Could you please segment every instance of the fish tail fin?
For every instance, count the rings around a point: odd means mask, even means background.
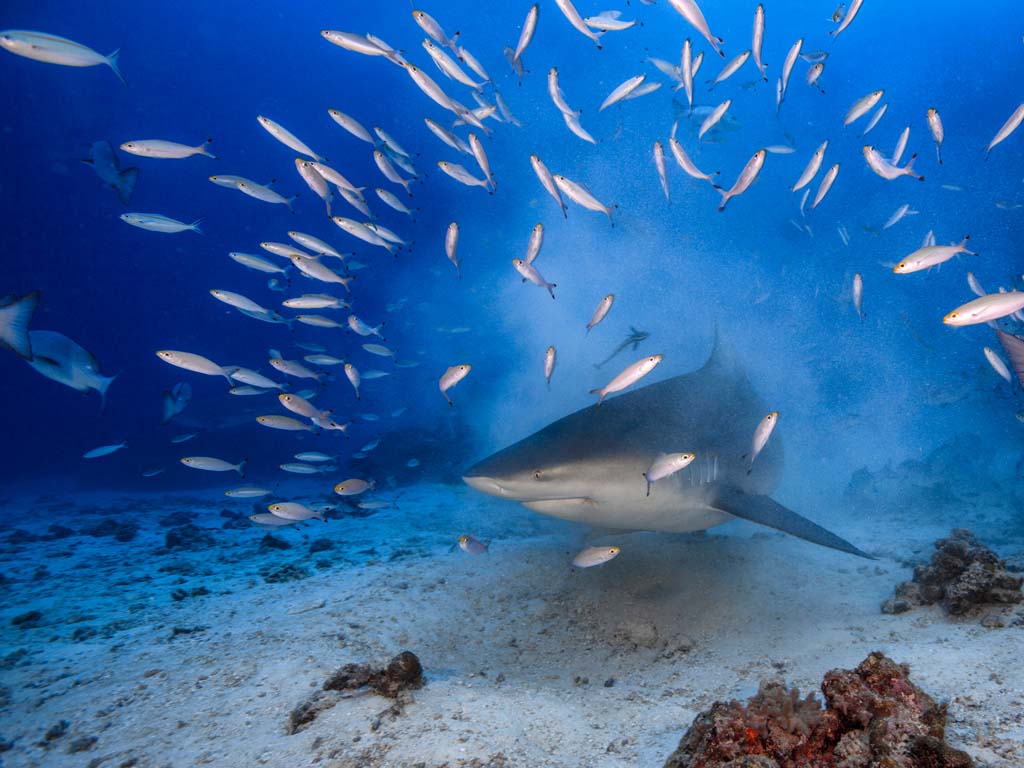
[[[713,508],[742,519],[772,528],[813,543],[868,559],[875,559],[852,544],[782,505],[765,495],[750,495],[731,488],[720,488],[717,497],[711,504]]]
[[[242,478],[246,477],[245,476],[245,467],[249,459],[244,458],[239,464],[235,466],[235,469]]]
[[[198,234],[203,234],[203,233],[199,225],[205,220],[203,218],[199,218],[191,223],[188,227]]]
[[[113,71],[125,86],[127,86],[127,82],[119,68],[118,63],[118,59],[121,52],[121,49],[116,49],[106,57],[106,63]]]
[[[97,389],[101,398],[101,410],[105,407],[106,395],[110,385],[120,374],[120,372],[109,377],[99,376],[100,383]]]
[[[205,142],[198,147],[197,148],[200,154],[204,155],[213,159],[218,159],[217,156],[209,152],[207,148],[209,144],[211,144],[213,140],[212,138],[208,138]]]
[[[4,306],[0,306],[0,345],[8,348],[27,360],[31,360],[33,356],[29,334],[29,325],[39,300],[40,292],[36,290]]]
[[[129,203],[134,191],[138,178],[139,169],[135,167],[130,168],[119,171],[117,179],[114,185],[121,203],[125,205]]]

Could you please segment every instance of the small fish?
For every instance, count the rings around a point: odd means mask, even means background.
[[[972,255],[979,255],[967,249],[966,245],[970,238],[969,234],[958,245],[940,246],[931,245],[923,247],[915,251],[903,259],[894,267],[893,272],[897,274],[906,274],[923,270],[950,260],[955,256],[962,253]]]
[[[862,5],[863,0],[852,0],[848,9],[839,27],[835,30],[828,32],[834,39],[849,26],[857,15]]]
[[[670,196],[663,147],[661,141],[656,141],[654,145],[653,156],[654,161],[659,180],[661,186],[667,201],[670,201]]]
[[[1015,110],[999,130],[986,149],[986,159],[993,148],[1011,135],[1024,121],[1024,102],[1022,102]]]
[[[374,490],[375,486],[375,481],[367,481],[357,478],[353,478],[340,482],[334,486],[334,493],[341,496],[351,496],[358,495],[368,490]]]
[[[367,129],[356,120],[348,115],[336,109],[328,109],[329,116],[341,127],[357,138],[375,146],[376,142]]]
[[[436,164],[446,175],[467,186],[479,186],[489,190],[489,183],[487,178],[480,179],[474,176],[466,169],[461,165],[445,161],[440,161]]]
[[[269,505],[267,509],[271,514],[284,519],[294,521],[303,521],[315,518],[322,521],[326,521],[323,511],[314,510],[300,503],[294,502],[282,502]]]
[[[793,68],[802,48],[803,38],[799,38],[791,47],[785,57],[781,75],[778,82],[777,95],[777,113],[781,108],[781,104],[784,100],[786,91],[788,87],[788,82]]]
[[[767,443],[777,425],[779,414],[776,410],[765,416],[758,425],[753,435],[751,448],[749,454],[745,454],[742,458],[750,457],[748,474],[751,473],[754,462]]]
[[[429,118],[424,118],[425,122],[427,126],[435,136],[450,147],[467,155],[471,154],[471,150],[468,145],[459,137],[454,134],[450,131]]]
[[[727,99],[712,110],[704,120],[701,125],[698,134],[698,141],[719,122],[720,122],[731,105],[731,99]]]
[[[532,264],[538,256],[542,247],[544,235],[544,227],[542,223],[538,223],[532,228],[528,243],[527,251],[524,259],[527,264]]]
[[[863,154],[869,167],[877,175],[886,180],[893,180],[902,176],[909,176],[924,182],[924,176],[917,175],[913,170],[913,164],[917,156],[913,155],[907,165],[901,168],[889,162],[873,147],[866,144],[863,148]]]
[[[943,319],[944,324],[957,327],[985,323],[1005,317],[1024,308],[1024,292],[1016,291],[1010,291],[1002,293],[987,294],[965,304],[946,314]]]
[[[860,135],[862,137],[867,135],[878,123],[886,112],[888,107],[887,103],[881,106],[872,117],[864,131]]]
[[[293,134],[282,126],[269,118],[262,116],[257,116],[257,120],[264,129],[278,141],[298,153],[306,156],[318,161],[322,161],[325,159],[317,154]]]
[[[609,362],[621,352],[632,345],[633,351],[637,350],[638,345],[649,337],[649,333],[644,331],[640,331],[631,326],[629,336],[620,344],[616,348],[607,358],[600,363],[594,365],[595,368],[599,369],[605,364]]]
[[[613,305],[615,298],[614,294],[609,294],[603,297],[595,309],[591,317],[586,326],[587,333],[605,318]]]
[[[669,141],[671,151],[677,163],[684,172],[694,178],[707,181],[717,188],[714,180],[714,176],[719,174],[718,170],[713,174],[704,173],[698,169],[677,140],[673,137]]]
[[[602,111],[607,108],[624,99],[646,80],[646,75],[641,74],[631,77],[620,84],[609,94],[598,108],[598,112]]]
[[[311,425],[299,421],[293,418],[281,415],[262,415],[255,418],[260,425],[268,428],[286,431],[315,431]]]
[[[381,332],[384,324],[383,322],[377,326],[370,326],[355,315],[349,315],[347,321],[348,327],[360,336],[364,337],[373,335],[385,340]]]
[[[854,122],[874,108],[884,95],[884,89],[879,89],[868,94],[855,101],[847,113],[844,119],[844,126],[848,125]]]
[[[525,17],[518,42],[514,51],[512,59],[513,67],[517,64],[521,64],[521,57],[532,40],[537,26],[539,11],[539,4],[535,3],[530,9]]]
[[[376,448],[380,445],[381,440],[379,438],[371,441],[366,444],[360,448],[360,451],[368,453]]]
[[[278,395],[278,400],[285,409],[306,418],[311,418],[319,413],[319,409],[302,396],[297,393],[283,393]]]
[[[712,34],[707,22],[695,0],[669,0],[669,4],[705,38],[716,52],[724,58],[725,55],[719,47],[724,41],[720,38]]]
[[[672,454],[662,454],[656,457],[643,475],[647,483],[646,496],[650,496],[651,487],[654,482],[666,478],[690,465],[697,458],[695,453],[674,453]]]
[[[162,140],[138,140],[125,142],[120,145],[120,149],[134,155],[159,159],[183,159],[198,155],[206,156],[216,160],[216,156],[208,152],[207,145],[213,141],[209,139],[200,145],[193,146]]]
[[[450,366],[441,377],[439,381],[439,388],[441,392],[450,406],[454,406],[453,401],[447,396],[447,391],[455,386],[466,377],[473,367],[467,364],[460,364],[458,365]]]
[[[987,294],[980,284],[976,277],[972,272],[967,272],[967,278],[968,284],[973,293],[977,296],[983,296]]]
[[[460,36],[457,31],[453,38],[448,37],[439,23],[428,14],[420,10],[413,9],[412,14],[415,21],[423,30],[427,34],[440,45],[455,49],[455,40]]]
[[[252,386],[267,390],[272,389],[283,389],[284,385],[280,384],[257,372],[250,369],[239,367],[233,367],[228,369],[228,374],[230,379]]]
[[[463,535],[458,538],[458,545],[461,550],[469,554],[477,555],[489,553],[489,543],[484,543],[470,535]]]
[[[284,471],[295,474],[311,475],[329,471],[325,468],[300,462],[290,462],[279,465],[279,468]]]
[[[421,462],[417,459],[413,458],[408,460],[405,465],[407,468],[414,469],[420,466]]]
[[[807,165],[797,181],[791,188],[791,191],[797,191],[807,185],[814,178],[821,166],[823,161],[824,155],[828,145],[828,140],[825,140],[815,151]]]
[[[223,376],[230,382],[230,376],[225,368],[200,355],[172,350],[161,350],[156,352],[157,356],[168,364],[201,374]]]
[[[12,29],[0,32],[0,46],[14,54],[42,62],[74,67],[89,67],[99,65],[109,66],[125,86],[126,82],[116,63],[121,49],[114,51],[106,57],[85,46],[62,37],[42,32]]]
[[[824,198],[832,186],[839,172],[840,164],[836,163],[828,170],[824,176],[810,208],[814,210]]]
[[[727,63],[720,72],[713,80],[709,91],[713,89],[715,85],[719,84],[730,77],[743,66],[751,55],[751,50],[745,50]]]
[[[593,196],[586,187],[563,176],[555,174],[553,178],[559,190],[571,200],[581,206],[590,210],[604,213],[608,218],[614,228],[614,221],[612,217],[612,208],[602,203]]]
[[[126,447],[127,443],[123,442],[121,443],[101,446],[93,449],[83,454],[83,458],[88,459],[98,458],[112,454]]]
[[[944,129],[939,114],[935,108],[929,108],[926,114],[926,119],[936,145],[936,152],[939,165],[942,165],[941,151],[941,147],[944,137]]]
[[[863,280],[861,275],[858,273],[853,276],[853,286],[852,291],[854,307],[859,317],[863,320],[865,316],[862,308],[863,286]]]
[[[372,380],[386,377],[390,375],[387,371],[373,370],[367,370],[362,372],[361,376],[363,380]]]
[[[461,281],[461,270],[459,261],[456,253],[459,237],[459,228],[457,222],[451,222],[446,230],[445,241],[445,251],[447,257],[455,267],[457,271],[457,276]]]
[[[382,500],[375,500],[356,503],[358,508],[366,510],[377,510],[389,507],[392,503]]]
[[[249,516],[249,520],[255,524],[263,528],[284,527],[282,526],[293,525],[296,521],[278,517],[278,516],[268,513],[258,513]]]
[[[577,554],[572,560],[572,564],[579,568],[587,568],[604,564],[617,556],[620,552],[621,548],[617,546],[592,546],[584,549]],[[681,0],[669,0],[674,4]]]
[[[912,215],[919,212],[910,209],[909,204],[904,204],[896,210],[883,226],[883,230],[887,229],[893,226],[901,220],[907,215]]]
[[[228,254],[231,259],[248,268],[259,272],[270,273],[276,273],[287,274],[286,269],[278,266],[272,262],[262,257],[257,255],[239,252],[232,252]]]
[[[259,498],[270,494],[272,490],[260,487],[246,486],[225,491],[224,494],[229,497],[242,499]]]
[[[312,379],[317,381],[321,381],[321,374],[314,372],[296,361],[287,360],[280,358],[272,358],[267,362],[277,370],[287,375],[298,378],[305,378]]]
[[[824,95],[824,90],[817,84],[823,72],[825,65],[822,61],[814,64],[809,68],[805,79],[808,86],[816,86]]]
[[[198,456],[181,458],[180,462],[186,466],[193,469],[217,472],[232,471],[236,471],[240,476],[244,478],[244,468],[247,462],[246,458],[236,464],[231,463],[218,458]]]
[[[290,211],[294,213],[294,209],[292,204],[297,197],[297,195],[287,198],[274,190],[270,186],[261,185],[251,181],[240,181],[236,183],[235,188],[248,196],[266,203],[285,205]]]
[[[763,166],[767,152],[762,148],[756,152],[747,163],[741,172],[733,186],[728,190],[719,190],[722,196],[722,200],[717,210],[723,212],[729,200],[734,197],[743,194],[756,180]]]
[[[546,381],[548,390],[550,391],[551,378],[555,369],[556,361],[556,350],[554,346],[549,346],[545,352],[544,363],[544,374]]]
[[[888,161],[892,165],[897,165],[902,157],[909,139],[910,130],[910,126],[906,126],[902,132],[898,141],[891,159]]]
[[[181,444],[189,441],[195,438],[199,434],[196,432],[191,433],[186,433],[174,436],[169,439],[172,444]]]
[[[531,165],[535,173],[542,185],[549,194],[557,203],[565,218],[567,218],[567,206],[562,199],[560,190],[555,181],[553,176],[537,155],[531,153],[530,157]]]
[[[144,478],[150,478],[155,477],[161,474],[165,471],[163,468],[155,468],[146,470],[141,473]]]
[[[596,45],[599,50],[602,48],[599,37],[586,24],[571,0],[555,0],[555,4],[574,28],[582,34],[592,40]]]
[[[659,354],[649,356],[631,364],[616,376],[604,387],[590,390],[590,394],[598,394],[597,408],[599,408],[605,397],[609,394],[620,391],[630,386],[646,376],[663,360],[663,355]]]
[[[535,267],[521,259],[512,259],[512,265],[522,277],[524,282],[528,281],[534,284],[545,288],[550,294],[553,300],[555,298],[553,290],[557,284],[547,282]]]
[[[339,309],[350,308],[350,304],[336,297],[325,294],[303,294],[302,296],[290,298],[281,302],[283,306],[293,309]]]
[[[199,225],[203,219],[198,219],[189,224],[159,214],[137,213],[126,213],[120,215],[120,219],[126,223],[138,228],[154,232],[171,234],[178,233],[188,230],[201,234]]]
[[[1012,375],[1005,361],[993,350],[986,346],[983,351],[986,358],[996,373],[1012,385]]]

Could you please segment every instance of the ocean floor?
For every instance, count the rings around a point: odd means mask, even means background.
[[[750,697],[762,679],[777,675],[804,691],[817,689],[826,670],[854,666],[875,649],[911,666],[911,679],[934,697],[950,702],[949,740],[991,768],[1024,766],[1024,626],[984,629],[977,616],[950,620],[937,606],[884,616],[878,607],[952,526],[965,526],[1015,564],[1024,563],[1024,531],[989,536],[1006,513],[976,500],[966,514],[913,515],[901,508],[902,522],[848,500],[829,525],[880,558],[871,563],[737,522],[698,536],[639,534],[619,536],[620,557],[600,567],[577,571],[568,562],[584,541],[584,530],[457,487],[424,484],[374,496],[392,504],[368,516],[316,521],[272,533],[249,526],[253,503],[227,501],[216,491],[165,496],[92,493],[4,499],[0,680],[2,766],[174,766],[323,766],[327,768],[478,766],[661,766],[699,711],[720,699]],[[384,663],[404,649],[419,655],[428,682],[402,706],[371,692],[343,694],[302,731],[288,736],[289,715],[346,662]],[[452,546],[462,532],[493,540],[489,554],[471,556]],[[859,515],[855,526],[841,523],[844,515]]]

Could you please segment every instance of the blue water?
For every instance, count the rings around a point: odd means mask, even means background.
[[[428,99],[398,66],[332,46],[318,34],[322,28],[378,34],[469,107],[469,90],[443,77],[419,46],[423,36],[406,2],[87,4],[7,1],[0,27],[51,31],[106,53],[118,48],[127,88],[104,66],[76,70],[0,53],[2,293],[43,293],[31,327],[64,332],[95,355],[105,375],[118,374],[102,410],[96,392],[79,393],[42,377],[11,353],[0,353],[0,435],[4,437],[0,482],[17,492],[73,494],[84,489],[218,495],[238,478],[188,470],[177,461],[186,454],[248,460],[248,482],[296,482],[277,468],[301,450],[341,454],[339,470],[303,484],[325,494],[345,476],[374,477],[382,487],[457,481],[467,464],[594,400],[588,393],[642,353],[666,355],[651,381],[696,369],[708,355],[716,325],[736,347],[758,392],[780,412],[788,464],[778,498],[860,542],[857,518],[832,514],[852,475],[969,446],[964,462],[943,459],[946,479],[963,498],[1021,478],[1023,400],[985,361],[982,347],[1000,348],[989,327],[949,328],[942,315],[973,298],[965,276],[970,269],[986,289],[1022,287],[1024,132],[1018,131],[985,158],[984,148],[1021,100],[1024,56],[1015,2],[866,3],[851,27],[831,41],[833,2],[768,2],[764,55],[770,83],[761,83],[752,61],[709,94],[706,83],[725,63],[669,5],[577,3],[584,16],[615,4],[640,26],[604,35],[602,51],[572,28],[552,1],[544,0],[521,85],[501,53],[516,43],[529,3],[438,2],[422,6],[481,61],[522,127],[486,121],[493,134],[483,142],[497,183],[496,194],[462,186],[439,171],[437,160],[457,162],[479,175],[474,160],[441,144],[424,126],[424,116],[450,127],[452,116]],[[287,296],[334,289],[294,276],[288,294],[269,291],[266,276],[229,260],[228,251],[258,253],[261,240],[288,242],[288,229],[315,234],[364,264],[352,286],[353,311],[372,326],[383,322],[387,345],[418,367],[399,368],[358,348],[366,340],[341,330],[257,323],[209,297],[212,288],[237,291],[273,309]],[[338,367],[315,401],[352,425],[348,437],[264,430],[252,416],[283,412],[271,399],[228,397],[223,380],[168,367],[155,350],[183,350],[285,379],[266,365],[270,347],[301,360],[295,341],[322,342],[330,353],[391,376],[363,383],[359,402]],[[379,221],[413,243],[394,258],[339,231],[294,170],[294,153],[259,127],[257,114],[279,121],[360,186]],[[118,152],[122,168],[139,167],[139,183],[128,207],[81,162],[94,142],[157,138],[197,144],[209,137],[217,159],[154,160]],[[695,85],[696,105],[713,106],[730,97],[735,128],[702,145],[684,111],[685,96],[646,60],[652,56],[676,63],[685,38],[706,55]],[[370,149],[328,118],[329,107],[386,130],[409,152],[420,175],[409,200],[375,168]],[[715,190],[679,171],[667,147],[675,119],[680,140],[697,165],[728,187],[757,148],[792,143],[794,154],[770,154],[755,185],[718,214]],[[565,219],[530,169],[530,153],[616,207],[612,218],[573,205]],[[754,3],[704,0],[704,13],[729,58],[749,46]],[[891,266],[916,248],[930,229],[940,245],[969,236],[978,252],[926,273],[893,276]],[[838,181],[822,204],[802,217],[792,186],[816,146],[830,140],[823,169],[840,162]],[[906,124],[923,181],[884,181],[867,169],[860,150],[868,142],[888,156]],[[798,60],[778,117],[774,84],[787,49],[801,35],[805,51],[829,51],[820,91],[803,83],[808,64]],[[209,183],[210,174],[240,174],[297,197],[294,214]],[[547,229],[537,268],[557,286],[554,300],[512,270],[537,222]],[[180,380],[192,384],[195,399],[181,416],[202,420],[199,428],[160,424],[160,394]],[[159,213],[188,222],[202,218],[202,233],[160,234],[129,227],[118,218],[126,211]],[[553,66],[596,147],[571,135],[548,96],[546,72]],[[853,101],[880,87],[889,110],[865,140],[868,116],[844,129],[842,120]],[[637,73],[664,84],[658,92],[596,112],[615,85]],[[474,366],[446,403],[436,383],[448,365]],[[665,201],[650,154],[657,139],[665,145],[672,202]],[[462,280],[444,255],[445,229],[459,222]],[[651,338],[596,371],[633,325]],[[380,185],[416,208],[414,221],[386,207],[371,191]],[[945,128],[941,168],[924,118],[937,107]],[[609,317],[588,335],[583,326],[606,293],[617,295]],[[1020,526],[1020,493],[992,523],[993,530]],[[543,354],[552,343],[560,354],[550,393],[544,385]],[[126,440],[129,447],[106,458],[83,460],[86,450]],[[853,274],[863,274],[865,320],[851,306]],[[918,212],[883,231],[883,223],[905,202]],[[348,456],[377,437],[382,445],[361,461]],[[334,213],[364,220],[337,195]],[[187,430],[201,434],[181,447],[168,439]]]

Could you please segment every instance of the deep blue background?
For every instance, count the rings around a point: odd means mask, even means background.
[[[104,67],[71,70],[0,53],[3,292],[43,291],[33,327],[63,331],[95,354],[106,374],[120,372],[102,412],[95,394],[82,395],[41,377],[9,353],[0,357],[1,480],[69,472],[91,482],[136,483],[142,467],[168,466],[162,485],[214,482],[175,466],[178,455],[249,456],[263,473],[288,457],[281,440],[298,450],[342,444],[342,438],[297,439],[251,426],[169,448],[159,421],[159,392],[182,379],[226,411],[256,404],[223,396],[223,382],[171,369],[153,355],[163,347],[198,352],[219,362],[260,366],[273,346],[298,359],[292,338],[322,341],[365,368],[391,369],[386,361],[366,355],[342,332],[268,325],[244,318],[207,295],[210,288],[236,290],[274,307],[284,296],[266,290],[267,275],[246,271],[225,256],[231,250],[257,252],[260,240],[286,241],[289,228],[307,231],[346,249],[356,244],[323,217],[323,208],[294,172],[293,152],[274,141],[254,120],[261,113],[285,125],[361,186],[382,222],[416,243],[396,260],[377,249],[358,247],[358,260],[370,265],[353,285],[357,315],[374,324],[386,319],[389,343],[421,366],[366,386],[367,397],[357,405],[345,380],[329,385],[319,401],[351,413],[374,412],[383,422],[358,422],[346,451],[395,426],[424,428],[438,438],[437,454],[459,461],[495,440],[585,403],[593,374],[559,370],[566,393],[547,411],[530,404],[543,395],[538,360],[549,340],[530,333],[552,312],[573,308],[573,344],[598,297],[611,289],[633,299],[632,313],[587,352],[590,363],[604,357],[638,314],[682,345],[696,316],[703,325],[690,357],[697,363],[707,348],[707,317],[720,317],[760,338],[772,331],[785,351],[764,368],[797,365],[790,351],[808,349],[838,405],[871,400],[899,381],[975,375],[986,398],[997,386],[980,357],[984,329],[952,333],[937,318],[971,297],[962,275],[970,267],[990,291],[1019,273],[1023,211],[996,208],[995,201],[1024,202],[1024,135],[1014,135],[985,162],[983,148],[1024,96],[1024,55],[1014,2],[887,3],[870,0],[835,44],[826,36],[835,2],[767,2],[766,59],[771,83],[742,88],[755,77],[752,63],[710,95],[698,85],[699,103],[713,105],[729,96],[741,128],[723,144],[698,147],[683,126],[679,135],[700,167],[720,170],[727,187],[757,147],[796,138],[797,154],[769,157],[760,181],[720,216],[714,193],[672,169],[673,205],[666,207],[649,157],[654,139],[666,141],[674,116],[670,87],[598,115],[595,108],[617,83],[640,71],[664,81],[645,57],[675,60],[686,36],[707,54],[699,83],[717,74],[722,62],[668,4],[621,6],[644,26],[606,36],[602,52],[571,28],[552,2],[542,2],[539,30],[524,58],[530,72],[520,87],[502,57],[502,45],[515,45],[529,3],[439,2],[421,5],[481,59],[525,128],[497,126],[486,146],[500,187],[495,197],[456,184],[435,169],[440,158],[475,166],[438,142],[423,126],[424,115],[448,125],[450,116],[427,99],[400,68],[342,50],[320,38],[320,28],[377,33],[425,69],[447,92],[473,107],[467,89],[445,80],[418,46],[423,36],[405,3],[57,3],[9,1],[0,14],[0,28],[47,30],[106,52],[119,47],[126,88]],[[378,202],[371,188],[389,185],[374,167],[369,148],[337,127],[326,114],[331,106],[388,131],[416,157],[427,183],[415,185],[415,224]],[[219,160],[157,161],[120,154],[122,165],[141,168],[135,197],[126,209],[81,162],[93,141],[156,138],[197,144],[209,136]],[[859,125],[843,130],[840,119],[855,99],[881,86],[891,107],[868,139],[889,153],[905,123],[927,182],[883,182],[864,168]],[[810,218],[816,237],[803,237],[786,220],[800,216],[788,189],[821,139],[832,140],[825,166],[841,161],[841,174],[827,201]],[[538,185],[527,160],[531,152],[621,208],[614,231],[601,216],[573,208],[566,223]],[[943,243],[970,233],[982,259],[898,279],[880,267],[915,249],[929,227]],[[806,50],[828,49],[822,95],[802,83],[807,64],[797,63],[780,119],[775,118],[774,85],[785,52],[799,35]],[[547,225],[549,243],[537,266],[561,286],[554,309],[541,290],[519,286],[508,262],[521,254],[533,222]],[[730,57],[749,45],[753,2],[703,2],[704,11]],[[213,173],[236,173],[299,195],[295,215],[208,183]],[[847,282],[854,271],[865,272],[873,336],[854,345],[834,329],[850,320]],[[563,90],[601,144],[593,148],[569,134],[546,94],[546,72],[559,67]],[[157,212],[186,221],[204,217],[203,234],[162,235],[131,228],[117,219],[125,210]],[[1020,447],[1007,390],[978,404],[992,420],[977,427]],[[451,393],[463,407],[449,410],[436,391],[437,376],[451,363],[473,362],[472,377]],[[445,227],[453,218],[461,223],[464,280],[458,283],[442,252]],[[946,128],[945,165],[938,170],[923,113],[937,105]],[[126,438],[132,448],[107,462],[82,463],[83,451]],[[872,234],[903,201],[922,213],[879,236]],[[857,365],[857,355],[891,347],[886,366]],[[840,222],[856,236],[845,250],[834,232]],[[893,412],[920,403],[901,389]],[[752,303],[766,281],[773,299],[765,305]],[[614,4],[579,2],[584,16]],[[525,370],[537,389],[525,395],[518,391]],[[681,249],[648,251],[650,238]],[[336,213],[361,219],[337,197]],[[385,306],[405,298],[405,310],[388,314]],[[402,405],[410,409],[398,422],[386,415]]]

